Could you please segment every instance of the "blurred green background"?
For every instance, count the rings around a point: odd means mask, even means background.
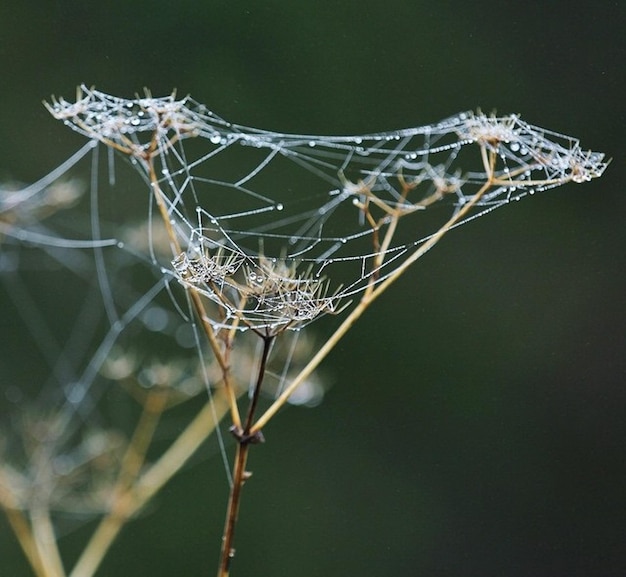
[[[250,465],[255,477],[245,488],[233,576],[415,575],[427,577],[626,576],[626,393],[624,177],[626,6],[623,2],[485,2],[439,1],[181,1],[95,2],[27,0],[0,5],[0,178],[32,182],[63,161],[83,141],[48,116],[40,101],[54,94],[71,97],[80,82],[128,98],[145,87],[162,96],[176,87],[231,121],[272,130],[326,134],[370,132],[426,124],[466,109],[520,113],[528,122],[580,138],[583,146],[607,153],[614,161],[603,178],[582,186],[569,185],[511,206],[454,231],[376,304],[323,365],[335,384],[319,408],[284,411],[265,431],[268,442],[254,451]],[[169,485],[153,507],[125,530],[101,569],[101,576],[210,576],[215,570],[226,499],[224,471],[213,447],[206,456]],[[4,519],[0,519],[0,576],[20,577],[29,573]],[[81,538],[80,530],[63,538],[69,552]],[[1,320],[3,341],[10,341],[13,328]]]

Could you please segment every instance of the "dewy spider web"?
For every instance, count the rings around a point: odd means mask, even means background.
[[[77,131],[127,155],[151,187],[159,187],[182,254],[175,254],[175,273],[183,284],[194,285],[217,304],[218,313],[212,319],[216,326],[238,324],[239,328],[298,327],[322,313],[335,311],[339,298],[354,298],[372,282],[379,283],[389,276],[415,247],[427,240],[451,215],[465,207],[489,178],[492,184],[455,226],[524,196],[569,182],[582,182],[601,175],[606,165],[601,154],[582,151],[578,140],[524,123],[518,116],[489,117],[481,113],[462,113],[436,124],[391,132],[356,136],[320,136],[287,134],[256,129],[227,122],[188,97],[178,100],[174,97],[122,99],[82,87],[74,104],[61,99],[47,106],[53,115]],[[394,234],[392,244],[380,246],[380,237],[395,215],[402,214],[402,229]],[[259,282],[273,277],[275,288],[259,295]],[[281,321],[280,308],[287,306],[296,317]],[[312,292],[315,296],[299,308],[301,297]],[[328,287],[323,278],[333,279]]]
[[[104,523],[120,524],[105,531],[109,538],[178,470],[229,409],[239,448],[231,484],[234,490],[245,478],[245,458],[238,458],[282,404],[315,383],[311,373],[365,309],[404,270],[450,229],[523,196],[571,182],[584,182],[602,174],[606,166],[602,154],[583,151],[575,139],[529,125],[516,116],[490,117],[480,113],[463,113],[433,125],[385,133],[356,136],[319,136],[276,133],[228,123],[190,98],[117,98],[82,86],[73,104],[62,99],[47,105],[52,115],[90,139],[73,157],[34,186],[0,193],[0,268],[6,290],[34,334],[54,381],[39,399],[46,409],[23,419],[23,451],[14,450],[20,441],[1,442],[0,503],[6,510],[33,511],[30,495],[38,494],[40,512],[80,509],[88,517],[99,512]],[[137,455],[137,447],[108,429],[111,420],[99,398],[115,381],[153,400],[165,392],[171,404],[207,389],[211,398],[188,426],[204,426],[182,455],[176,452],[183,434],[155,461],[133,469],[118,453]],[[98,174],[99,142],[127,159],[145,181],[151,201],[145,226],[145,190],[118,187],[110,194],[129,189],[128,206],[144,203],[137,222],[130,211],[111,225],[100,211],[109,203]],[[60,286],[46,277],[45,290],[27,292],[20,275],[27,275],[29,252],[38,252],[38,264],[48,258],[65,274]],[[79,218],[67,208],[81,200],[78,182],[64,179],[73,166],[92,151],[89,219]],[[249,381],[254,394],[261,386],[277,397],[261,417],[240,419],[236,401]],[[298,330],[320,316],[340,312],[350,306],[339,328],[317,348]],[[91,575],[111,541],[96,550],[87,546],[71,575]],[[36,298],[53,294],[68,300],[82,290],[84,302],[48,310]],[[156,361],[139,348],[153,348],[149,331],[165,338]],[[97,463],[110,452],[118,466],[103,474]],[[122,516],[115,511],[115,494],[131,505]],[[44,549],[30,559],[34,567],[50,554]],[[164,467],[164,458],[175,454],[177,466]],[[228,558],[233,532],[229,536],[223,559]],[[34,549],[26,542],[25,553],[32,556]],[[192,348],[191,361],[182,349]],[[96,486],[99,500],[89,493]]]

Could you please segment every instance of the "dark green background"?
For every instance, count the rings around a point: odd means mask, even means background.
[[[234,122],[276,130],[324,134],[371,132],[430,123],[465,109],[520,113],[526,121],[579,137],[583,146],[606,152],[614,161],[603,178],[585,186],[570,185],[509,207],[454,232],[383,297],[336,350],[324,367],[336,383],[322,405],[314,410],[291,409],[266,428],[267,443],[252,454],[253,480],[246,486],[233,576],[417,575],[427,577],[614,577],[626,575],[626,407],[624,167],[626,6],[623,2],[345,1],[196,1],[106,2],[25,0],[0,6],[0,177],[32,182],[65,159],[82,141],[49,117],[40,102],[51,94],[70,96],[81,81],[119,96],[131,96],[147,85],[157,96],[177,88]],[[214,574],[226,497],[225,478],[217,456],[208,456],[170,484],[151,511],[128,527],[101,569],[101,576],[197,576]],[[0,521],[0,576],[19,577],[28,573],[5,523]],[[72,550],[81,532],[67,536],[62,545]],[[2,339],[11,339],[12,326],[5,326]]]

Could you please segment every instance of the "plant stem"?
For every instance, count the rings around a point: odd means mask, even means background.
[[[123,458],[116,484],[113,490],[111,509],[101,520],[71,573],[69,577],[90,577],[95,573],[103,558],[123,526],[132,515],[132,500],[128,494],[138,478],[159,420],[166,407],[168,397],[165,391],[158,390],[149,393],[145,401],[142,413],[130,443]]]
[[[199,321],[208,340],[214,356],[220,367],[225,388],[229,402],[229,406],[233,423],[236,427],[242,427],[237,402],[237,396],[230,375],[230,369],[221,348],[216,334],[208,320],[204,305],[199,294],[192,290],[188,292]],[[159,212],[171,244],[172,251],[177,255],[181,253],[182,249],[175,233],[167,207],[164,194],[159,185],[153,160],[153,156],[149,155],[143,160],[146,162],[151,185]]]
[[[235,553],[234,545],[234,536],[241,499],[243,485],[250,475],[245,469],[248,457],[250,445],[262,441],[262,437],[259,430],[252,435],[251,430],[269,355],[274,336],[263,336],[263,349],[259,365],[257,379],[246,417],[244,428],[240,430],[234,427],[233,432],[238,441],[233,472],[233,482],[230,492],[221,549],[218,577],[228,577],[230,570],[230,565]]]
[[[21,511],[5,504],[3,501],[2,505],[10,525],[20,545],[34,572],[37,577],[47,577],[47,573],[37,547],[29,524]]]
[[[31,511],[31,524],[32,532],[36,546],[44,568],[44,574],[48,577],[65,577],[65,573],[59,550],[55,531],[50,517],[50,513],[47,504],[37,503]]]
[[[431,237],[408,257],[396,270],[375,288],[367,290],[357,305],[320,349],[283,392],[252,426],[250,435],[260,431],[287,401],[296,389],[305,381],[332,350],[370,305],[377,298],[394,282],[404,273],[406,269],[433,247],[445,234],[469,212],[492,185],[492,178],[490,177],[477,193]]]
[[[220,558],[220,563],[218,571],[218,577],[228,577],[230,572],[230,565],[235,553],[234,545],[234,534],[236,523],[237,522],[243,484],[249,475],[245,473],[245,468],[249,452],[250,442],[240,441],[237,446],[233,475],[233,484],[230,492],[225,525],[222,541],[222,546]]]

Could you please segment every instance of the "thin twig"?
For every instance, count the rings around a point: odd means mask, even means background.
[[[226,360],[216,334],[208,319],[204,305],[199,294],[193,290],[188,292],[199,320],[216,360],[220,367],[225,388],[227,393],[232,422],[237,427],[241,427],[241,420],[236,399],[237,397],[230,375],[230,368]],[[149,178],[159,211],[167,232],[172,248],[177,255],[181,253],[182,249],[174,231],[163,193],[159,185],[153,160],[153,156],[149,156],[146,160],[149,173]]]
[[[116,484],[113,490],[112,504],[109,512],[103,517],[83,551],[69,577],[92,577],[120,530],[132,514],[129,510],[129,501],[128,492],[135,482],[144,463],[147,451],[155,432],[160,417],[165,409],[168,396],[166,391],[159,390],[149,393],[144,403],[143,410],[136,427],[133,436],[122,461]]]
[[[246,417],[244,428],[240,430],[234,429],[235,436],[238,440],[237,448],[233,470],[233,482],[230,493],[224,530],[223,534],[218,577],[228,577],[230,570],[230,565],[235,552],[233,545],[235,531],[241,499],[242,488],[249,475],[245,469],[248,457],[250,445],[261,440],[260,433],[254,435],[250,433],[256,410],[257,404],[266,370],[266,366],[274,336],[263,336],[263,349],[259,365],[257,378]]]
[[[394,272],[381,283],[370,291],[366,291],[357,305],[343,322],[290,384],[272,404],[258,419],[252,427],[249,433],[253,434],[261,430],[280,409],[299,386],[303,383],[334,348],[337,344],[371,304],[377,298],[406,271],[406,269],[433,247],[450,229],[466,215],[492,186],[492,173],[489,173],[489,179],[464,207],[448,220],[442,227],[403,262]]]
[[[47,572],[44,566],[32,533],[31,527],[21,511],[2,503],[2,506],[12,530],[18,541],[32,569],[37,577],[47,577]]]
[[[63,565],[54,528],[50,516],[50,512],[46,504],[35,504],[31,510],[31,525],[33,537],[47,577],[65,577],[66,574]]]

